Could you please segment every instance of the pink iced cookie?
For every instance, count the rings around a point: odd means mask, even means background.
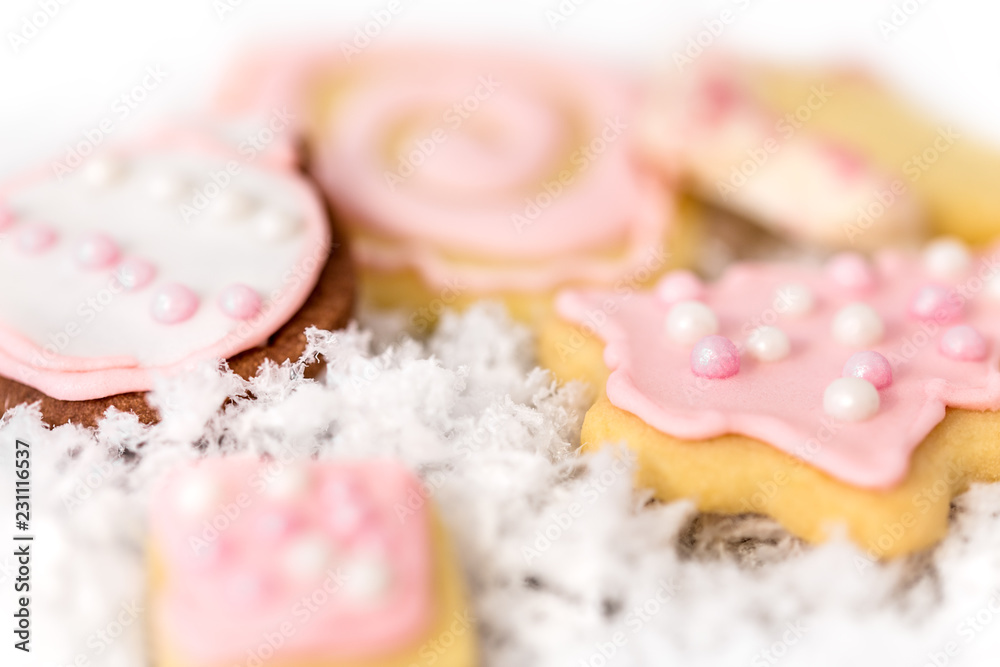
[[[978,411],[1000,409],[1000,248],[978,257],[948,241],[930,243],[923,256],[885,251],[870,266],[858,256],[834,258],[825,269],[787,265],[735,265],[715,284],[694,290],[689,274],[664,276],[661,289],[626,295],[597,291],[565,291],[557,299],[557,312],[565,320],[588,329],[605,343],[604,358],[611,373],[605,386],[608,400],[664,434],[686,440],[705,440],[733,432],[766,442],[853,486],[887,490],[906,476],[914,450],[943,418],[947,407]],[[693,300],[672,301],[681,278]]]
[[[299,311],[316,284],[329,254],[330,230],[322,202],[310,186],[276,150],[247,158],[256,135],[237,143],[218,132],[201,132],[177,127],[150,134],[142,140],[116,146],[86,159],[70,154],[0,187],[0,223],[15,242],[0,244],[0,284],[19,286],[0,293],[0,375],[63,401],[84,401],[151,389],[156,375],[175,373],[203,361],[229,358],[262,344]]]
[[[241,457],[203,460],[172,472],[151,502],[151,606],[157,664],[231,665],[260,650],[265,637],[282,635],[283,641],[270,643],[266,662],[270,665],[313,664],[398,664],[387,659],[416,650],[454,600],[440,598],[441,586],[435,577],[436,540],[431,512],[418,479],[393,462],[316,463],[310,462],[281,463]]]
[[[810,130],[807,123],[795,118],[783,117],[765,107],[750,88],[750,67],[733,59],[705,58],[672,79],[651,101],[643,113],[644,146],[649,157],[672,176],[681,176],[700,197],[797,241],[833,248],[876,248],[920,239],[925,229],[924,212],[901,175],[885,173],[864,157]],[[802,103],[805,115],[822,108],[827,93],[818,89]]]
[[[458,282],[473,292],[542,291],[570,283],[610,284],[649,261],[650,250],[662,246],[673,221],[673,196],[634,160],[631,128],[636,99],[633,87],[599,69],[513,54],[399,49],[367,52],[344,66],[342,57],[330,57],[324,73],[314,76],[307,94],[319,112],[314,129],[316,176],[355,233],[354,251],[359,262],[381,272],[415,270],[427,285],[438,290]],[[336,106],[322,103],[336,89]]]

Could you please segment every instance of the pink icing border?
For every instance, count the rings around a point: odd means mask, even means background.
[[[605,342],[604,361],[611,372],[605,388],[608,398],[616,406],[635,415],[657,430],[685,440],[704,440],[733,432],[762,440],[846,482],[861,487],[883,489],[899,484],[908,472],[912,453],[944,416],[946,406],[975,410],[1000,410],[1000,305],[979,292],[966,303],[962,322],[938,323],[936,329],[911,318],[908,304],[921,286],[938,281],[915,266],[911,256],[889,251],[880,254],[875,265],[879,286],[855,291],[836,284],[820,270],[781,264],[733,266],[699,297],[717,313],[721,334],[744,345],[755,320],[770,308],[776,288],[794,282],[805,284],[818,298],[812,314],[762,323],[780,327],[791,340],[791,355],[778,362],[758,362],[744,352],[740,372],[731,378],[715,380],[696,378],[690,370],[690,347],[668,341],[663,324],[670,305],[653,291],[626,295],[595,291],[564,291],[555,302],[559,316],[591,330]],[[841,422],[823,412],[823,393],[827,384],[841,376],[844,363],[852,353],[869,348],[888,356],[895,377],[892,385],[880,391],[881,408],[874,416],[862,422]],[[830,330],[833,316],[842,306],[855,301],[871,303],[881,315],[886,327],[885,338],[868,348],[853,348],[835,340]],[[936,341],[949,326],[960,323],[971,324],[988,339],[987,359],[977,362],[950,360],[939,353]],[[965,286],[986,263],[973,261],[973,267],[954,283]]]
[[[311,478],[311,489],[292,499],[272,499],[250,481],[269,479],[268,466],[283,468],[290,464],[239,456],[232,458],[203,459],[170,472],[151,502],[150,515],[151,544],[162,560],[171,584],[153,603],[164,634],[187,657],[206,662],[230,662],[261,644],[263,633],[277,631],[281,622],[291,622],[294,632],[274,655],[276,661],[299,659],[359,659],[389,653],[417,640],[430,629],[436,609],[430,518],[427,502],[413,509],[412,498],[426,495],[418,478],[391,459],[353,462],[298,462]],[[353,607],[332,600],[322,605],[303,623],[291,608],[315,589],[318,582],[291,585],[272,592],[273,605],[262,609],[225,609],[221,600],[204,595],[205,578],[217,578],[219,571],[232,571],[243,556],[273,569],[277,553],[247,555],[246,550],[260,547],[241,546],[241,539],[252,539],[250,527],[261,514],[278,509],[317,519],[312,509],[320,500],[317,486],[328,480],[345,478],[363,487],[386,537],[385,556],[395,575],[388,597],[375,608]],[[222,546],[221,563],[202,573],[190,560],[192,552],[189,537],[203,533],[203,521],[213,519],[226,503],[233,503],[242,492],[250,501],[212,543]],[[203,475],[224,487],[224,492],[204,514],[185,518],[171,505],[177,485],[189,475]],[[397,514],[398,505],[408,508],[404,521]],[[308,522],[298,530],[323,530]],[[273,543],[276,550],[285,538],[279,537]]]
[[[151,390],[156,374],[174,374],[187,369],[197,362],[212,358],[225,359],[262,344],[300,309],[315,286],[326,262],[317,261],[312,271],[303,271],[305,279],[283,293],[284,298],[253,326],[246,337],[233,336],[236,325],[218,343],[194,352],[176,363],[164,366],[141,368],[135,359],[125,356],[82,360],[57,354],[41,368],[26,362],[25,355],[46,359],[43,348],[0,322],[0,374],[28,385],[56,399],[73,401],[100,398],[124,393]],[[288,181],[297,190],[302,201],[306,240],[305,249],[295,262],[303,267],[318,247],[330,249],[331,233],[322,203],[310,185],[302,178],[279,162],[265,161],[254,165],[255,169],[271,173]],[[241,160],[240,154],[223,141],[176,128],[164,128],[141,139],[113,147],[113,152],[123,154],[161,149],[176,150],[179,146],[225,160]],[[51,177],[46,165],[0,186],[0,200],[28,185]]]

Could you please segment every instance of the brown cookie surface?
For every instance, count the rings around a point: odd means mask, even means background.
[[[305,329],[311,326],[326,330],[338,329],[346,325],[352,313],[355,295],[355,277],[348,250],[340,234],[335,231],[330,256],[313,290],[300,310],[263,345],[245,351],[227,360],[231,369],[244,378],[252,377],[266,358],[279,363],[289,359],[296,360],[306,348]],[[93,427],[109,407],[136,414],[143,423],[158,422],[158,415],[146,400],[144,392],[136,392],[83,401],[66,401],[54,399],[31,387],[0,376],[0,404],[4,412],[20,404],[39,402],[44,421],[52,427],[70,422]]]

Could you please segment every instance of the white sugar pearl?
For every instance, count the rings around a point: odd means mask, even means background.
[[[146,190],[150,197],[159,202],[170,203],[178,201],[186,194],[192,191],[191,185],[182,177],[167,173],[162,173],[151,176],[146,183]]]
[[[261,212],[255,220],[255,228],[260,238],[267,241],[280,241],[291,237],[302,226],[299,218],[286,212],[272,209],[268,209]]]
[[[842,377],[834,380],[827,386],[824,392],[823,403],[824,411],[829,415],[839,420],[854,422],[867,420],[879,411],[880,401],[878,391],[871,382],[857,377]]]
[[[779,361],[787,357],[790,351],[790,342],[786,333],[777,327],[763,326],[755,329],[747,340],[747,349],[752,356],[760,361],[769,362]]]
[[[774,296],[774,308],[780,313],[795,316],[802,316],[811,312],[814,306],[814,297],[812,291],[805,285],[801,283],[790,283],[778,287]]]
[[[286,466],[270,479],[267,484],[266,492],[269,497],[282,500],[292,499],[304,495],[309,488],[310,480],[307,469],[303,466],[292,464]]]
[[[219,501],[221,490],[218,484],[207,475],[199,473],[193,473],[182,481],[176,492],[175,501],[176,508],[183,514],[190,516],[200,516],[210,512]]]
[[[123,163],[118,159],[108,155],[96,156],[88,161],[84,166],[82,175],[88,184],[97,187],[103,187],[109,185],[120,178],[123,174],[125,169]]]
[[[291,542],[285,549],[281,557],[282,568],[287,576],[298,581],[313,581],[321,578],[328,568],[334,555],[333,550],[328,540],[322,534],[314,534],[300,537]]]
[[[923,255],[924,266],[928,273],[937,278],[944,279],[955,279],[961,277],[971,264],[971,256],[968,249],[964,243],[957,239],[949,237],[943,237],[932,241],[926,245]]]
[[[390,583],[390,575],[387,567],[382,558],[369,556],[357,556],[343,564],[343,591],[347,596],[356,600],[369,601],[379,598],[388,590]]]
[[[718,321],[714,312],[706,305],[698,301],[689,300],[675,303],[668,312],[665,323],[666,333],[669,339],[680,344],[692,345],[706,336],[718,333]]]
[[[227,223],[237,222],[246,219],[253,210],[254,204],[251,198],[231,188],[221,192],[212,202],[210,208],[212,219],[218,222]]]
[[[846,305],[835,314],[832,324],[832,336],[838,343],[857,348],[867,348],[877,343],[882,339],[884,332],[884,325],[880,316],[871,306],[858,302]]]

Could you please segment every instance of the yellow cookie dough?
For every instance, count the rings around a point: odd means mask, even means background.
[[[602,359],[603,343],[577,327],[554,317],[541,329],[540,360],[561,379],[586,381],[599,397],[585,417],[581,438],[583,451],[591,451],[609,443],[624,443],[638,455],[637,484],[653,489],[659,499],[691,498],[702,511],[729,513],[755,512],[772,516],[791,533],[815,544],[843,531],[873,560],[900,556],[930,547],[947,533],[950,500],[974,482],[1000,481],[1000,413],[952,409],[915,451],[908,476],[894,488],[883,490],[864,489],[842,482],[812,466],[761,441],[737,434],[697,441],[682,440],[656,430],[631,413],[612,405],[602,391],[609,373]]]

